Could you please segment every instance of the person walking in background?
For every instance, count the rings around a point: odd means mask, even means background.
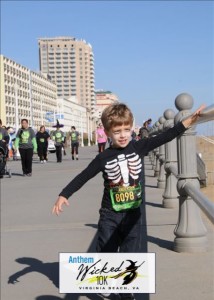
[[[32,165],[33,155],[34,151],[36,154],[37,150],[37,144],[35,134],[32,128],[29,127],[27,119],[22,119],[21,122],[21,128],[18,130],[14,146],[15,150],[17,150],[18,148],[21,158],[22,168],[24,177],[25,176],[32,176]]]
[[[8,151],[8,158],[13,158],[13,161],[14,159],[15,161],[14,156],[13,141],[15,141],[16,133],[15,135],[15,131],[12,127],[8,126],[10,127],[7,127],[7,131],[9,136]]]
[[[41,163],[46,163],[47,159],[47,155],[48,141],[50,138],[50,137],[49,133],[45,130],[45,126],[43,125],[42,125],[36,135],[37,144],[38,148],[38,154]]]
[[[6,157],[4,161],[1,156],[2,154],[0,151],[0,157],[1,163],[3,167],[0,168],[0,178],[3,178],[3,176],[5,172],[6,160],[8,157],[8,147],[9,139],[9,135],[7,131],[3,126],[2,128],[2,122],[0,118],[0,147],[4,149],[5,151],[5,153],[4,153]]]
[[[57,119],[57,124],[52,127],[54,127],[57,129],[53,132],[51,137],[54,142],[55,142],[56,152],[57,163],[61,163],[62,161],[62,150],[64,142],[64,132],[59,129],[65,126],[63,124],[59,124],[59,122]]]
[[[144,122],[142,127],[141,127],[139,131],[139,135],[141,139],[147,138],[149,137],[149,133],[150,129],[148,126],[149,122],[148,124],[148,120]]]
[[[75,154],[76,160],[80,159],[78,157],[79,139],[79,132],[77,131],[76,130],[75,126],[72,126],[71,129],[71,135],[70,133],[71,139],[71,148],[72,160],[74,160],[74,156]]]
[[[0,118],[0,141],[1,141],[7,144],[9,143],[9,138],[10,140],[9,135],[7,129],[4,128],[4,126],[2,126],[2,121]]]
[[[150,117],[147,121],[147,126],[149,129],[150,131],[152,127],[152,119]]]
[[[98,128],[97,129],[96,133],[98,145],[98,152],[100,153],[104,151],[105,149],[107,138],[107,137],[104,130],[103,125],[100,123]]]

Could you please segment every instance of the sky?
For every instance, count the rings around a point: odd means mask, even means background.
[[[174,103],[177,95],[184,92],[190,94],[194,100],[193,110],[203,103],[210,105],[214,103],[214,1],[208,1],[16,1],[7,1],[1,0],[1,54],[35,71],[39,71],[38,38],[68,36],[83,39],[92,45],[95,61],[95,89],[110,90],[118,96],[121,102],[128,104],[135,116],[136,124],[142,125],[143,121],[151,117],[154,123],[161,117],[166,109],[171,108],[177,113]]]

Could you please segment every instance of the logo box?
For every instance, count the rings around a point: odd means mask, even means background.
[[[59,253],[59,275],[60,273],[59,282],[59,292],[62,293],[155,293],[155,253]]]

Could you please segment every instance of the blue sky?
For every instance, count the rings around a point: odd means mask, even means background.
[[[165,109],[170,108],[175,110],[174,101],[177,95],[183,92],[191,94],[195,100],[193,109],[197,108],[202,102],[208,105],[214,103],[214,1],[208,1],[1,1],[1,54],[2,54],[35,71],[39,71],[38,48],[37,39],[42,37],[70,36],[80,39],[84,39],[92,45],[95,58],[95,88],[109,90],[117,94],[121,101],[126,102],[135,114],[137,124],[141,125],[144,120],[151,116],[154,122],[162,115]]]

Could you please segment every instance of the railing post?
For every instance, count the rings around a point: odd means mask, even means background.
[[[172,141],[165,144],[165,164],[166,178],[166,182],[165,189],[163,195],[163,207],[166,208],[174,208],[178,207],[178,200],[177,183],[177,179],[173,173],[169,170],[169,167],[174,167],[172,168],[177,169],[177,143],[176,139],[172,140]],[[164,117],[166,118],[166,122],[164,124],[164,130],[165,130],[174,126],[174,118],[175,114],[173,110],[169,109],[164,112]]]
[[[159,147],[159,174],[157,182],[157,187],[160,188],[164,188],[165,186],[165,172],[164,168],[165,158],[165,145],[163,145]],[[164,117],[160,117],[159,120],[160,125],[159,126],[159,132],[161,132],[163,131],[163,127],[166,120]]]
[[[178,181],[177,186],[179,194],[179,216],[177,225],[174,232],[176,237],[174,241],[174,250],[178,252],[201,252],[206,250],[207,246],[206,230],[201,217],[199,208],[192,198],[188,195],[184,189],[186,183],[190,182],[199,189],[199,183],[197,171],[196,153],[195,128],[191,127],[183,134],[177,138],[178,156]],[[193,106],[193,98],[189,95],[184,93],[177,96],[175,100],[175,106],[180,111],[175,117],[175,123],[192,114],[190,110]]]

